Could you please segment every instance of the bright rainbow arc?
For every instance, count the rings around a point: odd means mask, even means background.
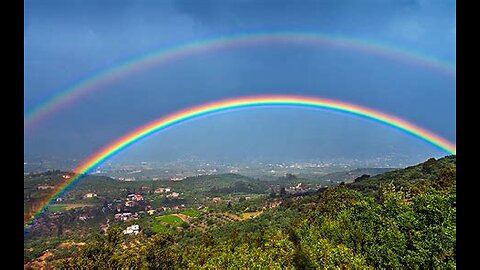
[[[75,176],[59,185],[52,194],[39,208],[32,211],[28,220],[24,221],[26,228],[57,198],[77,182],[84,176],[113,156],[117,154],[129,146],[153,134],[182,123],[191,120],[216,113],[245,108],[250,108],[268,106],[287,106],[324,109],[341,112],[366,118],[395,128],[429,143],[450,154],[456,154],[456,145],[431,132],[399,118],[369,108],[334,100],[302,96],[268,95],[270,96],[253,96],[223,100],[194,107],[171,114],[151,122],[131,132],[105,147],[91,156],[75,169]]]
[[[35,107],[25,114],[24,123],[25,128],[33,126],[41,120],[77,100],[86,94],[141,70],[157,65],[164,64],[193,55],[217,50],[275,43],[281,43],[311,45],[323,45],[356,50],[429,68],[455,78],[455,69],[453,65],[411,50],[402,49],[372,41],[358,39],[342,36],[311,32],[261,32],[259,33],[251,33],[237,34],[196,41],[146,54],[103,70],[85,78],[72,86],[50,98],[45,102]]]

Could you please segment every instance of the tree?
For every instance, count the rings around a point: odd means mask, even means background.
[[[85,246],[81,251],[79,255],[61,263],[59,267],[61,269],[119,269],[119,262],[114,253],[119,249],[119,245],[123,242],[123,236],[122,229],[116,226],[109,229],[106,235],[97,234],[94,241]]]
[[[365,174],[361,175],[362,176],[356,178],[354,181],[355,182],[359,182],[364,180],[370,178],[370,175],[366,174]]]
[[[145,254],[146,255],[145,259],[149,269],[173,269],[178,262],[179,258],[175,250],[175,243],[174,236],[171,234],[162,233],[155,235],[151,243],[147,245]]]
[[[295,180],[297,179],[297,175],[296,177],[295,175],[290,173],[286,173],[285,179],[286,178],[288,180]]]
[[[422,172],[427,174],[431,174],[433,170],[435,165],[436,165],[437,161],[435,158],[431,158],[422,164]]]

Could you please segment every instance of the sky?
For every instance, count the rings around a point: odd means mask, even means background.
[[[263,94],[292,94],[330,98],[361,105],[400,117],[454,142],[456,138],[456,95],[455,78],[427,67],[350,49],[325,46],[307,46],[300,44],[270,44],[261,46],[248,46],[197,54],[161,65],[153,66],[116,80],[95,90],[42,120],[36,127],[25,130],[25,157],[57,157],[80,160],[132,130],[152,120],[176,111],[206,102],[233,97]],[[365,40],[422,54],[455,66],[455,1],[405,1],[279,1],[263,0],[214,1],[172,0],[150,1],[92,1],[88,0],[36,1],[26,0],[24,15],[24,103],[26,112],[81,80],[141,55],[195,41],[241,33],[286,31],[295,32],[313,32]],[[198,155],[204,159],[237,160],[260,158],[282,160],[343,158],[408,157],[412,163],[447,154],[430,145],[386,126],[363,119],[326,111],[277,108],[251,110],[217,115],[184,124],[144,140],[118,155],[115,159],[135,161],[146,160],[168,160]]]

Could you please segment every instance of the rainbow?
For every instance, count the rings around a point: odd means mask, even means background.
[[[90,156],[74,170],[76,175],[57,186],[52,195],[45,200],[37,209],[32,209],[32,213],[26,216],[25,224],[26,228],[32,223],[34,219],[44,211],[56,198],[60,196],[77,182],[84,176],[96,168],[104,162],[129,146],[141,140],[158,132],[185,122],[216,113],[248,108],[278,106],[324,109],[353,115],[372,120],[385,125],[395,128],[429,143],[438,148],[450,154],[456,154],[456,145],[436,135],[429,131],[419,127],[402,119],[368,108],[335,100],[303,96],[269,95],[267,96],[252,96],[223,100],[190,108],[162,117],[134,130]]]
[[[25,113],[24,126],[30,128],[36,125],[41,120],[79,99],[83,96],[130,75],[155,65],[165,64],[194,55],[213,51],[266,44],[287,44],[328,46],[349,49],[363,52],[432,69],[446,75],[455,77],[455,67],[450,64],[414,51],[383,44],[374,41],[364,40],[342,36],[311,32],[262,32],[258,33],[244,33],[199,40],[145,54],[101,70],[79,81],[75,84],[58,93]]]

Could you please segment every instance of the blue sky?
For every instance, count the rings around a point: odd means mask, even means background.
[[[336,99],[371,107],[409,120],[455,142],[455,79],[427,68],[346,49],[292,45],[273,45],[233,49],[197,55],[161,66],[157,66],[117,81],[87,96],[44,121],[37,128],[25,134],[25,154],[41,156],[59,155],[68,158],[82,158],[134,128],[165,114],[200,103],[235,96],[272,93],[309,95]],[[312,31],[374,41],[422,53],[455,64],[455,1],[222,1],[25,1],[25,106],[27,110],[78,81],[105,68],[142,54],[196,40],[233,34],[263,31]],[[442,152],[400,132],[361,119],[325,112],[276,109],[240,112],[202,119],[155,136],[121,154],[123,158],[169,159],[193,154],[214,159],[233,159],[257,156],[298,159],[341,157],[370,157],[392,155],[411,156],[415,161],[432,156],[443,156]]]

